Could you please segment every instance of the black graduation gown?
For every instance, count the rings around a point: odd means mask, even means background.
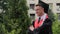
[[[35,31],[30,31],[32,30],[28,29],[28,34],[52,34],[52,21],[48,18],[46,19],[45,20],[42,26],[36,29],[33,30]],[[34,25],[35,21],[34,23],[33,21],[33,27]]]

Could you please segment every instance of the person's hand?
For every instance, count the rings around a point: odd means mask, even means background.
[[[34,27],[32,25],[28,28],[32,31],[34,30]]]

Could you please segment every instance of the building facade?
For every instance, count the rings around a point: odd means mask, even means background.
[[[49,8],[53,13],[58,15],[58,19],[60,20],[60,0],[40,0],[42,1],[48,4],[49,4]],[[38,0],[27,0],[27,4],[29,8],[28,13],[28,14],[33,21],[35,18],[37,18],[36,11],[35,13],[34,7],[37,3],[38,5]]]

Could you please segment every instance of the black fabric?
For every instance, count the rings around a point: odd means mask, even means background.
[[[46,3],[40,0],[38,1],[38,5],[39,3],[41,7],[42,6],[44,8],[44,12],[48,14],[49,5]]]
[[[33,34],[33,30],[32,32],[29,28],[27,31],[27,34]]]
[[[39,23],[41,18],[39,16],[38,23]]]
[[[35,28],[32,34],[52,34],[52,21],[50,19],[46,19],[41,27],[40,27],[36,29]],[[34,21],[33,25],[34,27],[34,23],[35,23]],[[31,30],[30,32],[32,32]]]

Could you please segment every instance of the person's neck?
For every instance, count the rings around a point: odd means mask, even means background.
[[[40,17],[44,15],[44,13],[42,13],[39,15]]]

